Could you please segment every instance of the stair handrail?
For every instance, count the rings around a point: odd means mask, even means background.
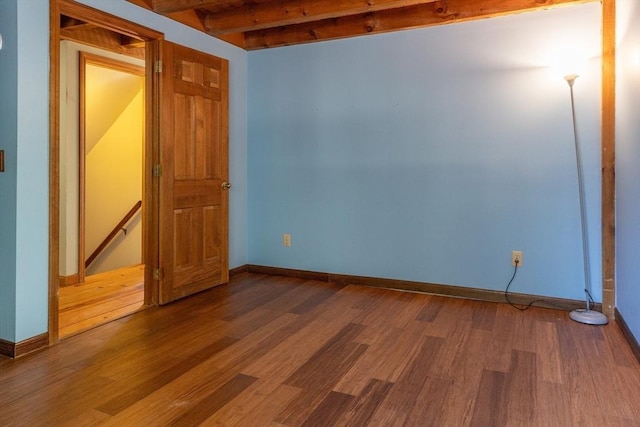
[[[140,200],[134,205],[122,219],[113,229],[102,242],[85,261],[85,268],[87,268],[98,256],[107,246],[115,236],[119,233],[130,219],[135,215],[142,205],[142,201]]]

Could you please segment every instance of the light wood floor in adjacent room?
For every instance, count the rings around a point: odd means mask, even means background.
[[[86,277],[85,282],[77,285],[63,287],[59,288],[59,336],[63,338],[74,334],[131,314],[141,309],[144,303],[144,265],[133,266]]]
[[[214,426],[640,426],[640,366],[615,323],[600,328],[571,322],[565,312],[534,308],[523,313],[505,305],[355,286],[342,286],[314,281],[243,273],[224,285],[163,307],[154,307],[72,337],[55,346],[15,361],[0,357],[0,424],[4,426],[44,425],[93,426]]]

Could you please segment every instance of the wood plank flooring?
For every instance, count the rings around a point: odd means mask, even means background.
[[[131,314],[143,308],[144,302],[144,265],[133,266],[86,277],[85,282],[76,285],[59,288],[59,336],[63,338],[109,322]]]
[[[522,313],[506,305],[299,279],[243,273],[224,285],[162,307],[151,308],[72,337],[55,346],[18,360],[0,359],[0,425],[95,426],[593,426],[640,426],[640,367],[615,322],[601,328],[574,323],[565,312],[535,308]]]

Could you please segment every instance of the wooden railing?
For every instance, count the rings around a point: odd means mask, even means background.
[[[142,205],[142,201],[138,201],[122,219],[113,229],[109,234],[102,242],[85,261],[85,268],[87,268],[98,256],[107,246],[111,241],[121,230],[125,230],[125,235],[127,231],[123,228],[130,219],[135,215]]]

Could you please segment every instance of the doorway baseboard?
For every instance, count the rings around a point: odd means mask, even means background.
[[[49,333],[45,333],[16,343],[6,340],[0,339],[0,355],[7,356],[13,358],[18,358],[27,354],[46,347],[49,345]]]
[[[79,275],[77,274],[72,274],[74,275],[64,276],[59,276],[59,287],[63,287],[77,285],[79,282]]]

